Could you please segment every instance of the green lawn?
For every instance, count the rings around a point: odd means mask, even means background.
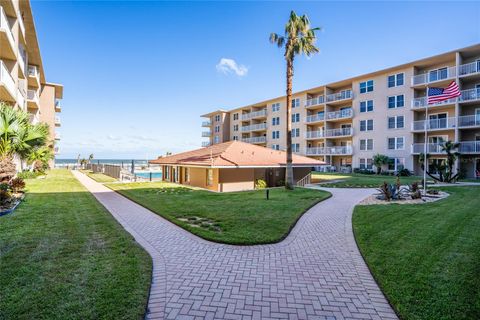
[[[442,189],[452,194],[449,198],[434,203],[417,205],[389,205],[357,206],[354,211],[353,224],[357,242],[371,270],[383,291],[402,319],[480,319],[480,187],[451,187]]]
[[[150,285],[152,264],[150,257],[134,240],[74,177],[67,170],[55,170],[48,173],[45,179],[27,180],[28,192],[25,200],[14,213],[0,217],[0,319],[143,319]]]
[[[338,173],[330,173],[312,172],[312,182],[317,183],[325,183],[325,187],[354,188],[377,188],[385,181],[388,183],[395,183],[397,177],[395,176],[376,175],[358,174],[354,173],[350,174]],[[400,177],[401,184],[410,184],[414,182],[421,182],[422,177],[414,176],[408,177]]]
[[[118,181],[116,179],[106,175],[102,173],[94,173],[90,170],[79,170],[94,180],[100,183],[107,183],[114,182]]]
[[[233,244],[261,244],[278,242],[285,237],[298,219],[309,207],[318,202],[329,197],[329,193],[317,190],[298,188],[293,191],[287,191],[282,188],[270,189],[270,200],[265,200],[265,190],[228,193],[215,193],[203,190],[188,188],[163,182],[143,183],[113,184],[106,185],[113,189],[189,231],[199,236],[212,241]]]

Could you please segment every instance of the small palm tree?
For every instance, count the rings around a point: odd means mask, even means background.
[[[94,155],[92,154],[90,154],[88,159],[88,163],[92,163],[90,162],[94,159]]]
[[[373,163],[375,166],[377,170],[377,174],[380,174],[382,171],[382,166],[388,164],[388,161],[389,157],[385,155],[381,154],[375,154],[373,157]]]
[[[276,33],[270,34],[270,42],[275,44],[280,48],[284,47],[285,51],[284,55],[286,62],[286,78],[287,82],[286,93],[286,143],[287,149],[285,185],[286,189],[293,189],[294,185],[292,161],[291,112],[292,90],[292,86],[294,70],[294,59],[296,55],[304,54],[309,56],[320,51],[315,45],[316,37],[315,32],[320,28],[311,28],[309,18],[305,15],[299,16],[293,11],[291,11],[289,20],[285,27],[285,31],[283,36]]]
[[[50,147],[44,146],[41,147],[38,147],[32,150],[29,155],[27,159],[27,163],[32,166],[31,167],[31,171],[43,171],[48,168],[48,162],[54,158],[54,155]]]

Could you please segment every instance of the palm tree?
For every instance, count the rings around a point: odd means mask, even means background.
[[[88,163],[92,163],[90,162],[94,159],[94,155],[92,154],[90,154],[88,159]]]
[[[51,148],[50,148],[46,146],[41,146],[43,147],[38,147],[32,150],[29,155],[27,159],[27,163],[32,166],[31,167],[31,171],[44,171],[48,166],[48,162],[54,158],[53,152],[52,152]]]
[[[293,11],[291,11],[289,20],[285,27],[285,31],[283,36],[275,33],[270,34],[270,42],[275,44],[280,48],[284,47],[285,51],[284,55],[286,62],[286,78],[287,82],[286,91],[286,139],[287,149],[285,187],[290,190],[294,188],[292,161],[291,112],[292,90],[292,85],[294,70],[294,59],[296,55],[304,54],[309,56],[320,51],[315,45],[316,37],[315,32],[320,28],[311,28],[309,18],[305,15],[299,16]]]
[[[373,157],[373,163],[375,166],[377,170],[377,174],[380,174],[382,171],[382,166],[388,164],[389,157],[385,155],[381,154],[375,154]]]

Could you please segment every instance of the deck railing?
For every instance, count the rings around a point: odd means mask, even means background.
[[[326,95],[326,102],[332,102],[344,100],[348,99],[352,99],[353,95],[353,91],[350,89],[348,90],[344,90],[340,92]]]
[[[459,73],[458,71],[459,76],[463,76],[478,73],[480,73],[480,61],[477,61],[469,63],[460,65],[459,68]]]
[[[325,118],[325,114],[323,113],[319,114],[316,114],[307,116],[305,120],[306,123],[312,123],[320,121],[323,121]]]
[[[476,154],[480,153],[480,141],[463,141],[461,142],[460,143],[459,152],[462,154]]]
[[[343,128],[331,129],[325,130],[325,137],[332,137],[345,136],[349,136],[353,134],[353,129],[350,127],[346,127],[348,128]]]
[[[414,121],[412,124],[412,130],[414,131],[425,130],[425,125],[427,126],[427,130],[431,130],[448,129],[455,128],[456,124],[456,118],[454,117],[449,117],[451,118],[435,119],[424,120]]]
[[[451,79],[455,78],[457,73],[456,66],[451,66],[453,67],[442,68],[442,69],[430,71],[412,76],[412,85],[418,85],[431,83],[442,80]]]
[[[325,102],[325,96],[323,95],[313,98],[309,99],[308,98],[305,102],[305,107],[315,106],[317,105],[324,104]]]
[[[474,115],[460,116],[458,118],[458,126],[461,127],[471,127],[480,126],[480,114],[478,114]]]
[[[316,130],[312,131],[307,131],[305,135],[305,138],[308,139],[323,138],[325,135],[324,130]]]
[[[353,115],[353,110],[350,108],[346,109],[344,109],[339,111],[329,112],[326,115],[326,120],[331,120],[347,118],[351,118]]]

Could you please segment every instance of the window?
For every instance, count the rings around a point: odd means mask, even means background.
[[[292,123],[295,123],[300,122],[300,114],[298,113],[294,113],[296,114],[292,114]]]
[[[185,167],[184,170],[184,179],[186,182],[190,182],[190,171],[188,167]]]
[[[360,150],[362,151],[373,150],[373,139],[361,139],[360,142]]]
[[[300,106],[300,99],[298,98],[294,98],[296,99],[292,99],[291,104],[292,108],[295,108]]]
[[[276,112],[280,110],[280,103],[276,103],[272,104],[272,112]]]
[[[373,168],[373,159],[369,158],[360,158],[360,166],[359,164],[360,169],[372,170]]]
[[[404,73],[398,73],[400,74],[392,75],[388,76],[388,86],[389,88],[398,86],[402,86],[404,83]]]
[[[170,168],[169,166],[165,166],[165,180],[169,180],[170,178]]]
[[[296,128],[292,129],[292,137],[300,137],[300,130],[299,128]]]
[[[215,121],[218,122],[219,122],[221,118],[220,115],[216,115],[215,117]]]
[[[213,170],[211,169],[207,169],[206,181],[206,185],[208,186],[212,186],[213,184]]]
[[[448,78],[448,68],[446,67],[442,68],[441,68],[429,71],[429,82],[436,81]]]
[[[280,131],[272,131],[272,139],[279,139],[280,137]]]
[[[214,131],[215,133],[219,133],[220,131],[220,126],[215,126]]]
[[[393,117],[388,117],[388,128],[391,129],[397,129],[404,128],[404,116],[391,116]]]
[[[294,143],[296,144],[292,144],[292,152],[296,153],[300,152],[300,144],[298,143]]]
[[[393,171],[398,171],[402,170],[405,166],[405,159],[403,158],[389,158],[388,161],[388,170]]]
[[[240,130],[239,129],[239,125],[237,124],[236,124],[233,126],[233,130],[236,131]]]
[[[374,81],[372,80],[367,80],[369,81],[362,82],[359,84],[360,88],[360,93],[364,93],[371,92],[374,90]]]
[[[272,124],[273,126],[281,124],[280,123],[280,117],[275,117],[273,118],[272,119]]]
[[[233,120],[238,120],[239,119],[239,115],[240,114],[236,113],[234,114],[233,115]]]
[[[233,140],[235,141],[238,140],[238,136],[233,136]]]
[[[388,99],[388,108],[397,108],[404,107],[404,95],[398,95],[396,96],[389,96]]]
[[[368,100],[366,101],[361,101],[360,104],[360,111],[361,113],[365,112],[369,112],[373,111],[374,106],[373,105],[373,100]]]
[[[360,123],[360,131],[372,131],[373,129],[373,119],[368,119],[370,120],[361,120]]]
[[[280,150],[280,148],[279,144],[273,144],[272,147],[273,150]]]
[[[219,137],[217,136],[214,137],[214,142],[215,144],[219,143]]]
[[[388,138],[388,149],[391,150],[403,150],[404,148],[404,137],[394,137],[392,138]]]

